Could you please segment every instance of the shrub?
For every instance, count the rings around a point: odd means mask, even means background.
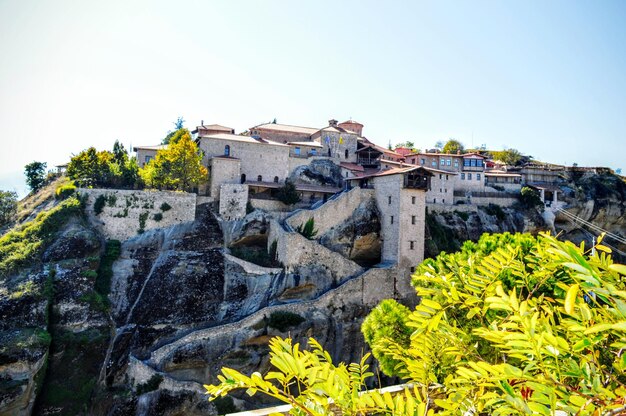
[[[311,217],[305,224],[302,224],[297,227],[296,226],[296,231],[308,239],[311,240],[316,236],[318,231],[314,229],[315,224],[314,220],[315,219]]]
[[[155,374],[145,383],[137,385],[136,390],[136,394],[139,396],[146,393],[157,390],[162,382],[163,380],[163,376],[159,374]]]
[[[292,327],[296,326],[305,321],[303,317],[297,314],[291,312],[285,311],[278,311],[271,313],[268,322],[268,326],[276,329],[283,332]]]
[[[469,213],[462,211],[455,210],[454,213],[458,216],[465,221],[467,221],[469,218]]]
[[[59,200],[63,200],[70,196],[75,192],[77,188],[73,181],[72,181],[65,183],[58,186],[55,191],[55,198]]]
[[[499,220],[502,221],[506,219],[506,215],[502,208],[499,205],[490,203],[487,207],[482,207],[485,212],[489,215],[494,216]]]
[[[0,191],[0,227],[1,227],[10,222],[13,218],[17,211],[17,193],[10,191]]]
[[[231,253],[230,254],[241,259],[260,266],[265,267],[280,267],[280,263],[277,262],[275,255],[268,254],[266,247],[245,246],[240,247],[231,247],[230,249]]]
[[[167,202],[163,202],[160,207],[160,210],[164,212],[168,211],[172,208]]]
[[[93,208],[95,215],[100,215],[98,214],[102,213],[103,209],[106,204],[106,200],[107,200],[106,196],[105,196],[101,194],[96,199],[94,203]]]
[[[153,215],[153,220],[158,222],[162,220],[163,218],[163,217],[162,213],[157,213]]]
[[[147,221],[149,214],[148,212],[144,212],[139,215],[139,227],[138,231],[140,234],[144,232],[145,230],[146,221]]]
[[[544,205],[540,197],[539,192],[532,188],[528,187],[522,187],[519,198],[522,205],[527,208],[531,208]]]
[[[117,240],[107,240],[104,254],[100,260],[100,264],[98,268],[96,281],[95,284],[95,291],[105,297],[107,297],[110,292],[111,279],[113,275],[112,266],[114,262],[118,259],[121,251],[121,243]]]
[[[300,202],[300,197],[298,193],[294,184],[290,181],[286,181],[284,186],[278,188],[276,195],[277,199],[287,205],[292,205],[296,203]]]

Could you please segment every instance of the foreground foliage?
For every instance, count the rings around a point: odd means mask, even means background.
[[[67,174],[69,178],[75,181],[78,186],[83,187],[116,188],[121,188],[132,189],[139,186],[139,182],[138,166],[135,158],[130,158],[126,150],[120,142],[116,141],[112,151],[98,151],[93,146],[72,157],[67,169]]]
[[[499,415],[533,414],[552,415],[557,411],[579,415],[614,415],[626,413],[626,293],[625,286],[626,266],[612,262],[609,249],[599,243],[590,250],[546,235],[538,236],[502,234],[482,237],[478,243],[465,243],[461,252],[442,255],[419,266],[413,279],[422,303],[406,316],[406,325],[412,332],[408,345],[393,335],[379,337],[372,347],[379,357],[395,362],[392,371],[415,386],[380,404],[373,398],[368,402],[371,392],[359,396],[355,391],[363,387],[363,381],[350,384],[350,374],[364,374],[364,362],[337,370],[322,349],[313,342],[313,353],[301,351],[289,341],[273,340],[271,363],[279,370],[263,376],[256,374],[249,378],[229,369],[224,369],[218,386],[205,386],[211,395],[222,395],[236,388],[249,388],[249,393],[262,391],[295,406],[294,414],[328,414],[329,398],[345,414],[384,413],[388,414]],[[325,360],[310,358],[310,354]],[[302,391],[296,398],[294,391]]]

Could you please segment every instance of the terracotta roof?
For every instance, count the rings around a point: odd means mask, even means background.
[[[422,170],[426,171],[432,175],[433,174],[423,167],[419,166],[415,166],[411,165],[406,167],[398,168],[393,168],[386,170],[378,171],[374,173],[360,176],[353,178],[347,178],[347,180],[353,180],[366,178],[373,177],[377,177],[408,173],[415,170]]]
[[[341,167],[349,170],[352,171],[364,172],[365,170],[363,167],[363,166],[353,163],[345,162],[340,162],[340,165]]]
[[[311,135],[320,129],[316,128],[297,126],[280,124],[268,123],[266,124],[258,125],[251,128],[250,130],[255,129],[262,129],[278,131],[282,131],[298,133],[302,133]]]
[[[263,144],[288,147],[287,145],[267,140],[257,140],[248,136],[244,136],[231,134],[220,133],[212,135],[202,136],[202,139],[213,139],[240,142],[254,144]]]
[[[364,125],[360,123],[353,120],[347,120],[349,121],[345,121],[341,123],[338,124],[357,124],[361,126],[362,126]]]
[[[391,161],[386,160],[382,160],[381,163],[389,165],[395,165],[398,167],[420,167],[430,172],[439,173],[443,174],[458,175],[458,172],[449,171],[437,169],[425,166],[403,162]]]

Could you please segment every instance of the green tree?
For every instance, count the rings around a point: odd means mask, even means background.
[[[129,158],[127,151],[119,141],[116,141],[113,147],[113,151],[99,151],[93,147],[87,149],[72,157],[68,166],[67,173],[68,177],[74,180],[78,186],[85,187],[92,187],[135,188],[139,181],[138,168],[135,158]]]
[[[519,150],[512,149],[506,149],[502,151],[492,151],[490,152],[493,158],[493,159],[501,161],[507,164],[507,165],[516,166],[523,161],[524,157]]]
[[[167,148],[158,151],[155,157],[139,171],[141,177],[147,185],[159,188],[177,190],[183,190],[187,191],[207,180],[208,172],[206,168],[202,165],[202,157],[197,145],[191,138],[190,132],[186,129],[182,129],[177,131]]]
[[[410,337],[412,330],[407,324],[410,311],[407,307],[391,299],[383,301],[368,315],[363,324],[361,330],[367,343],[372,347],[372,352],[375,358],[379,361],[381,370],[386,374],[391,376],[395,374],[395,367],[401,362],[383,353],[389,346],[387,340],[393,340],[406,348],[410,345]]]
[[[414,387],[380,403],[372,390],[360,396],[354,390],[342,394],[344,383],[336,382],[335,367],[322,367],[309,357],[309,353],[285,341],[285,347],[274,348],[281,341],[273,340],[270,362],[276,368],[265,376],[256,373],[249,377],[225,368],[217,386],[204,386],[211,395],[222,395],[239,388],[249,388],[248,393],[264,392],[293,405],[292,414],[328,414],[330,398],[342,414],[495,415],[553,415],[557,412],[580,415],[617,415],[626,412],[626,296],[626,266],[612,262],[609,248],[601,244],[602,236],[592,250],[542,233],[539,237],[504,234],[483,237],[476,243],[465,244],[459,253],[445,254],[422,263],[414,275],[414,281],[421,303],[407,315],[407,326],[413,330],[408,346],[394,339],[388,338],[382,354],[399,362],[394,369]],[[319,357],[328,355],[314,342],[314,354]],[[302,393],[298,396],[290,394],[289,385]],[[365,382],[352,384],[361,389]],[[363,363],[353,368],[363,369]]]
[[[395,148],[404,147],[413,150],[415,150],[415,146],[414,142],[410,141],[406,141],[404,142],[396,143]]]
[[[532,188],[524,186],[521,190],[520,195],[520,201],[523,206],[530,208],[544,205],[543,204],[540,195],[538,191]]]
[[[445,153],[452,154],[463,153],[465,150],[464,145],[459,141],[455,139],[449,139],[445,144],[443,147],[442,152]]]
[[[46,182],[46,169],[47,165],[45,162],[41,162],[33,161],[25,166],[25,172],[27,185],[28,185],[32,192],[37,192],[40,188],[44,186]]]
[[[17,193],[10,191],[0,191],[0,227],[1,227],[9,223],[13,218],[17,211]]]
[[[173,122],[175,129],[174,131],[169,131],[165,138],[162,140],[162,144],[168,144],[172,141],[172,137],[178,133],[182,130],[187,130],[184,128],[184,124],[185,120],[181,117],[179,116],[175,122]]]
[[[295,185],[291,181],[287,180],[284,186],[278,188],[276,195],[277,199],[287,205],[292,205],[300,202],[300,197],[297,191]]]

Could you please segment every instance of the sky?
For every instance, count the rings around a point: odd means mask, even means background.
[[[626,168],[626,1],[444,1],[229,1],[0,0],[0,190],[16,190],[22,197],[27,191],[23,177],[23,166],[35,160],[47,162],[49,168],[68,161],[71,156],[86,148],[111,149],[116,139],[128,146],[158,144],[181,115],[187,127],[216,123],[235,128],[237,133],[275,118],[281,123],[317,127],[325,127],[330,119],[357,121],[365,125],[363,135],[381,145],[409,140],[422,149],[453,137],[470,147],[484,144],[491,149],[515,148],[544,162]]]

